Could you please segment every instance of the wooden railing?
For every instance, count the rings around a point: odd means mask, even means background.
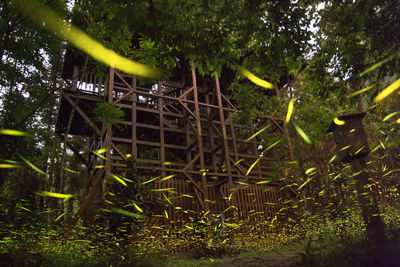
[[[71,90],[75,91],[77,90],[92,94],[99,95],[104,95],[108,83],[107,79],[108,75],[106,74],[102,75],[105,77],[99,77],[95,72],[91,71],[80,70],[76,65],[74,68],[72,84]]]

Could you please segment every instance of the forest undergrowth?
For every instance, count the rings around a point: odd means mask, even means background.
[[[318,212],[314,214],[302,214],[298,217],[294,216],[285,222],[261,222],[252,229],[246,229],[244,222],[240,227],[226,228],[226,237],[206,235],[207,227],[197,227],[187,230],[180,240],[173,238],[173,233],[165,231],[155,237],[148,234],[144,227],[129,233],[122,227],[111,233],[107,227],[98,225],[86,227],[79,225],[70,232],[65,232],[65,226],[43,223],[44,213],[29,213],[21,209],[16,219],[11,225],[1,221],[0,266],[15,266],[22,263],[28,266],[201,266],[234,258],[249,258],[264,255],[291,255],[295,254],[299,256],[298,266],[362,266],[366,262],[398,260],[396,256],[399,252],[400,228],[400,208],[393,203],[381,205],[381,216],[386,226],[387,242],[383,245],[372,244],[366,240],[364,223],[357,207],[350,207],[340,214],[334,214],[326,212]],[[181,246],[186,252],[176,253],[177,242],[181,242]],[[261,231],[269,228],[271,231]]]

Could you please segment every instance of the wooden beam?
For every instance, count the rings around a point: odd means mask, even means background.
[[[101,131],[95,124],[82,110],[78,105],[76,108],[76,110],[82,117],[93,129],[96,133],[96,134],[100,136],[101,135]],[[72,106],[74,105],[74,101],[68,96],[67,95],[63,95],[63,96],[71,105]]]
[[[78,149],[77,149],[67,140],[66,139],[66,143],[69,148],[73,151],[74,155],[78,157],[79,160],[87,166],[88,166],[88,163],[86,159],[79,153]],[[58,132],[55,133],[62,139],[60,140],[64,140],[64,136],[62,136],[62,134]]]

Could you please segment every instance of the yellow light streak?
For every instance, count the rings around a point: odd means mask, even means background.
[[[288,109],[286,117],[286,121],[285,121],[287,125],[289,123],[293,110],[294,104],[294,100],[292,99],[291,98],[288,105]]]
[[[160,176],[156,176],[158,177],[155,177],[149,180],[142,183],[140,184],[143,185],[144,185],[154,181],[158,179]]]
[[[168,197],[163,193],[164,198],[165,198],[170,205],[172,205],[172,203]]]
[[[340,149],[340,151],[343,151],[351,147],[351,145],[348,145]]]
[[[160,182],[163,181],[173,178],[175,175],[170,175],[168,176],[163,178],[159,180]]]
[[[265,180],[267,181],[262,181],[255,183],[259,185],[260,184],[270,183],[272,181],[270,180]]]
[[[374,102],[379,102],[381,101],[389,95],[395,91],[400,87],[400,79],[397,80],[381,92],[374,98]]]
[[[65,211],[64,213],[63,213],[54,220],[54,222],[56,222],[63,217],[66,213]]]
[[[57,198],[69,199],[70,198],[74,196],[71,194],[64,194],[51,192],[45,191],[40,191],[42,192],[37,192],[35,193],[41,196],[45,196]]]
[[[243,67],[239,66],[238,65],[238,70],[247,78],[254,83],[262,87],[269,89],[273,89],[274,87],[274,85],[273,84],[259,78],[249,71]]]
[[[367,91],[373,88],[374,86],[375,88],[375,84],[373,84],[369,86],[364,88],[349,95],[349,97],[352,97],[358,95]]]
[[[260,133],[264,131],[272,125],[270,124],[268,124],[268,125],[264,127],[258,131],[250,137],[249,138],[245,140],[245,144],[246,143],[252,139],[256,136],[260,134]]]
[[[80,172],[76,171],[66,168],[62,168],[68,172],[76,174]]]
[[[126,182],[124,180],[117,176],[113,174],[111,176],[116,180],[126,187],[128,186]]]
[[[305,133],[298,125],[294,124],[294,126],[296,130],[299,134],[304,140],[306,143],[310,144],[312,143],[308,136]]]
[[[244,158],[239,159],[237,162],[234,163],[235,167],[237,165],[244,160],[246,159]],[[213,178],[213,177],[212,176],[212,178]]]
[[[18,155],[25,163],[37,172],[43,175],[47,175],[46,174],[45,172],[41,170],[25,158],[23,157],[24,156]]]
[[[273,147],[280,143],[282,141],[280,140],[279,140],[275,142],[269,146],[263,151],[264,153],[269,150]]]
[[[0,134],[4,135],[17,136],[27,136],[25,137],[32,136],[29,133],[17,130],[7,129],[0,129]]]
[[[251,165],[246,174],[246,176],[249,174],[254,167],[261,159],[261,157],[259,158]]]
[[[397,114],[400,113],[400,112],[396,111],[398,112],[394,112],[386,116],[382,121],[383,122],[385,122]]]
[[[341,120],[340,120],[336,117],[337,118],[333,118],[335,119],[333,120],[335,124],[340,125],[344,125],[345,123],[345,121]]]
[[[132,205],[133,203],[133,205],[136,209],[137,210],[142,213],[143,213],[143,211],[137,204],[133,202]]]
[[[361,152],[362,149],[364,149],[365,145],[363,146],[359,149],[356,151],[354,155],[356,155],[360,152]]]
[[[13,164],[0,164],[0,169],[3,168],[15,168],[19,167],[19,165]]]
[[[300,190],[311,181],[314,177],[313,177],[309,179],[301,185],[301,186],[297,189]]]
[[[248,186],[250,184],[243,182],[239,181],[235,181],[235,183],[242,185]]]
[[[129,59],[117,54],[113,51],[105,47],[100,43],[96,41],[75,26],[62,19],[50,9],[33,0],[27,1],[15,0],[16,5],[23,15],[27,16],[31,20],[50,31],[48,32],[55,33],[60,38],[70,43],[80,50],[97,60],[107,65],[122,71],[126,73],[151,78],[157,78],[161,76],[161,72],[159,69],[135,62]]]
[[[305,171],[305,175],[306,173],[307,175],[313,171],[316,170],[316,167],[312,167],[308,169]]]
[[[329,160],[328,164],[332,163],[335,159],[337,156],[338,155],[336,155],[332,156],[333,157]]]
[[[358,75],[360,77],[369,72],[379,67],[393,58],[396,55],[392,55],[387,58],[373,65],[362,72]]]

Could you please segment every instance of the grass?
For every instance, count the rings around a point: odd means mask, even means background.
[[[349,266],[353,267],[360,266],[400,266],[400,242],[396,240],[398,234],[386,243],[377,245],[366,241],[362,239],[352,242],[343,243],[341,239],[329,240],[304,240],[286,245],[267,249],[250,249],[235,256],[224,256],[220,258],[206,257],[198,259],[190,258],[194,255],[184,254],[174,257],[162,251],[148,251],[142,254],[135,250],[127,250],[120,254],[96,255],[88,255],[88,253],[63,253],[53,254],[49,251],[43,255],[43,263],[39,266],[95,266],[99,267],[106,266],[134,266],[149,267],[153,266],[168,267],[186,267],[209,266],[215,263],[223,263],[228,264],[233,261],[261,258],[281,256],[299,255],[298,257],[301,261],[301,266]]]
[[[271,249],[252,249],[243,252],[235,256],[225,256],[216,259],[211,257],[199,259],[190,259],[180,258],[172,259],[164,266],[171,267],[193,267],[210,265],[216,263],[228,262],[234,259],[243,259],[260,257],[269,256],[284,255],[282,256],[289,255],[294,255],[300,253],[304,248],[306,242],[297,242],[295,243],[280,247],[276,247]]]
[[[13,251],[33,251],[43,256],[42,266],[153,266],[177,267],[182,266],[207,266],[216,263],[228,263],[234,261],[259,258],[296,255],[302,260],[302,266],[362,266],[366,263],[373,262],[394,263],[400,260],[396,255],[400,255],[400,239],[399,214],[397,209],[387,209],[383,217],[389,239],[385,244],[378,246],[364,241],[365,230],[356,213],[344,221],[340,218],[332,219],[328,217],[310,217],[302,224],[294,223],[289,227],[290,231],[282,231],[278,233],[271,233],[266,236],[255,233],[252,235],[248,233],[227,239],[225,243],[215,241],[211,242],[205,238],[195,238],[187,245],[191,252],[174,257],[166,249],[165,240],[155,239],[143,244],[139,242],[131,241],[120,242],[112,236],[107,239],[102,235],[100,230],[74,232],[72,236],[66,239],[57,239],[58,231],[54,229],[29,225],[16,231],[3,232],[7,236],[0,245],[0,252]]]

